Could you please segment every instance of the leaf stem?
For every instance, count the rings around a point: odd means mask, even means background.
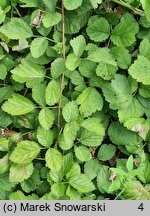
[[[61,11],[62,9],[62,56],[64,60],[66,59],[65,50],[65,31],[64,16],[65,18],[64,11],[64,1],[62,0]],[[62,95],[64,87],[64,73],[63,71],[61,78],[61,96],[59,100],[58,107],[58,129],[60,135],[61,132],[61,124],[60,126],[61,113],[62,97]],[[54,147],[57,148],[57,144],[58,142],[57,140]]]
[[[145,14],[144,11],[137,8],[135,8],[129,4],[124,2],[125,1],[119,0],[110,0],[113,2],[118,4],[131,10],[136,14],[140,15],[144,15]]]

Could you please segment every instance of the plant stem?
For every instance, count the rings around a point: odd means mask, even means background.
[[[63,71],[61,78],[61,96],[59,100],[58,107],[58,128],[59,134],[61,134],[61,130],[62,131],[60,122],[61,116],[61,111],[62,99],[62,95],[64,87],[64,73]],[[65,50],[65,31],[64,16],[64,4],[63,0],[62,0],[62,4],[61,8],[62,12],[62,56],[64,60],[66,59]],[[57,139],[54,147],[57,148],[58,141]]]
[[[62,54],[64,61],[66,57],[65,54],[65,35],[64,20],[64,9],[63,0],[62,1]],[[60,98],[58,106],[58,128],[60,132],[61,127],[60,123],[61,113],[61,108],[62,98]],[[61,82],[61,96],[64,88],[64,72],[62,73]]]
[[[125,1],[119,0],[110,0],[113,2],[118,4],[131,10],[136,14],[140,15],[144,15],[145,14],[144,11],[137,8],[132,7],[130,4],[123,2]]]

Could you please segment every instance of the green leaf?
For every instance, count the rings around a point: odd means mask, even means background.
[[[69,123],[70,122],[77,120],[79,115],[78,107],[76,102],[74,101],[72,101],[68,103],[64,106],[62,111],[63,117],[65,120],[65,121]]]
[[[87,147],[83,146],[75,147],[77,146],[74,147],[75,155],[77,158],[78,159],[82,162],[87,161],[89,161],[92,157],[92,156],[89,149]]]
[[[137,60],[135,60],[133,64],[130,66],[129,70],[129,74],[135,79],[139,82],[141,82],[145,85],[150,85],[150,62],[146,57],[139,55]]]
[[[66,195],[70,197],[70,200],[80,200],[81,198],[79,192],[75,189],[73,188],[69,185],[66,191]]]
[[[95,186],[94,185],[90,180],[85,174],[77,174],[77,175],[72,177],[69,181],[69,183],[70,185],[81,193],[85,193],[90,192],[94,190],[95,190]]]
[[[49,148],[46,153],[45,157],[46,163],[49,169],[50,168],[52,171],[56,171],[55,172],[59,171],[63,163],[63,159],[62,155],[58,150],[53,148]]]
[[[113,143],[117,145],[123,145],[127,146],[125,145],[137,146],[139,141],[138,138],[137,134],[129,130],[124,127],[123,126],[123,125],[118,122],[113,122],[109,127],[108,132],[110,139],[112,142]]]
[[[69,153],[63,156],[63,173],[65,177],[70,171],[73,166],[74,162],[74,160],[73,155],[74,157],[73,153]]]
[[[79,174],[81,174],[81,170],[80,165],[76,162],[75,162],[70,170],[67,174],[66,177],[68,180],[75,176]]]
[[[73,10],[79,7],[80,6],[81,6],[83,0],[76,0],[72,1],[68,0],[64,0],[64,7],[68,10]]]
[[[32,87],[38,82],[38,83],[42,81],[43,81],[45,74],[45,70],[42,69],[44,68],[40,66],[35,63],[28,61],[24,59],[17,67],[12,70],[11,69],[12,77],[16,82],[23,83],[27,82],[27,86]]]
[[[148,122],[149,121],[147,121],[143,118],[129,118],[124,122],[124,126],[128,128],[128,129],[133,131],[135,132],[145,140],[150,128],[150,126]]]
[[[51,187],[51,192],[57,196],[59,197],[60,196],[64,196],[65,194],[66,188],[65,184],[58,182],[60,183],[54,183]]]
[[[10,39],[18,39],[31,38],[33,35],[32,31],[28,24],[27,23],[22,20],[24,19],[18,18],[12,18],[11,21],[4,25],[0,27],[0,32],[5,35]]]
[[[7,153],[5,156],[0,159],[0,175],[7,172],[9,168],[9,157]],[[0,145],[0,151],[1,149],[1,143]]]
[[[84,132],[81,133],[81,135],[80,139],[79,139],[82,144],[90,147],[91,146],[95,147],[100,145],[102,142],[104,135],[104,129],[102,126],[100,133],[98,133],[92,132],[86,129],[82,131]]]
[[[38,127],[37,134],[37,138],[39,142],[42,146],[49,147],[53,144],[54,136],[53,132],[50,130],[48,130],[42,127]]]
[[[140,56],[141,55],[145,57],[149,60],[150,60],[150,55],[149,57],[150,53],[150,43],[148,39],[146,37],[145,40],[144,38],[140,44],[139,49]]]
[[[84,172],[88,177],[88,178],[92,180],[92,179],[96,178],[100,167],[100,164],[98,160],[96,159],[92,159],[88,161],[87,161],[84,166]]]
[[[8,101],[5,102],[2,106],[3,111],[4,111],[12,115],[22,115],[30,112],[35,108],[33,103],[27,98],[24,97],[24,96],[17,94],[13,94],[12,98],[9,98]]]
[[[105,18],[101,17],[101,18],[95,20],[91,23],[89,23],[86,32],[87,30],[87,33],[91,40],[95,41],[96,42],[100,42],[104,41],[109,37],[110,33],[110,27],[108,22]]]
[[[133,117],[133,118],[137,118],[141,116],[142,116],[142,107],[138,100],[135,98],[133,98],[131,102],[131,104],[130,102],[126,108],[121,108],[123,109],[118,110],[118,114],[119,120],[121,123],[125,121],[127,119]]]
[[[51,64],[51,74],[54,79],[57,79],[61,74],[65,72],[66,68],[65,66],[65,62],[63,58],[58,58],[54,60]]]
[[[131,55],[128,50],[124,47],[118,46],[114,46],[111,50],[111,52],[117,61],[118,65],[121,69],[128,69],[128,68],[131,64]]]
[[[124,75],[116,74],[115,77],[116,78],[111,81],[111,84],[106,84],[102,86],[102,90],[104,95],[106,99],[110,104],[110,108],[113,109],[123,109],[127,107],[131,104],[132,100],[131,88],[128,80]]]
[[[149,85],[145,85],[141,84],[139,89],[139,93],[142,97],[146,98],[150,98],[150,86]]]
[[[149,22],[150,22],[150,9],[149,4],[150,6],[150,0],[140,0],[141,3],[143,8],[145,11],[146,17]]]
[[[67,144],[65,145],[71,148],[74,141],[76,139],[77,133],[79,129],[80,128],[78,123],[76,121],[72,121],[74,122],[66,123],[66,126],[65,124],[63,134],[64,140],[64,142]]]
[[[2,9],[0,5],[0,23],[1,25],[4,21],[6,16],[4,11]]]
[[[79,110],[82,116],[83,115],[85,117],[91,116],[93,112],[94,113],[98,110],[100,111],[102,109],[103,105],[103,100],[100,94],[96,89],[92,87],[89,87],[84,90],[83,91],[79,96],[76,101],[77,101],[77,104],[80,105]]]
[[[127,13],[125,13],[121,18],[120,23],[117,25],[115,27],[112,32],[112,34],[111,39],[114,44],[118,46],[124,46],[124,47],[132,45],[136,40],[135,35],[138,33],[139,29],[138,24],[135,20],[131,14]]]
[[[130,200],[150,200],[150,194],[148,190],[148,188],[146,188],[138,181],[127,181],[124,186],[125,186],[125,188],[123,194],[125,198],[125,199]]]
[[[128,159],[126,163],[127,170],[129,171],[129,172],[133,170],[133,163],[134,163],[133,159],[133,155],[131,155]]]
[[[42,38],[37,38],[32,41],[30,49],[31,51],[31,53],[34,58],[38,58],[44,54],[45,53],[48,46],[48,42],[47,39],[40,37]]]
[[[61,21],[61,14],[56,12],[46,12],[43,17],[42,21],[44,26],[47,28],[49,28],[57,24]]]
[[[29,178],[32,174],[34,168],[32,163],[30,163],[26,165],[14,164],[12,164],[10,168],[9,178],[10,182],[22,182],[24,180]]]
[[[100,148],[98,152],[98,159],[104,161],[106,161],[112,159],[112,158],[115,154],[116,150],[116,147],[113,145],[110,144],[106,145],[108,144],[103,144]]]
[[[7,68],[4,64],[0,64],[0,70],[1,74],[0,72],[0,78],[1,80],[5,80],[7,73]]]
[[[99,119],[97,118],[92,117],[94,118],[89,118],[83,121],[82,122],[80,125],[82,127],[90,131],[100,135],[104,136],[104,128],[102,124],[101,124]]]
[[[46,88],[45,96],[46,98],[46,103],[51,106],[52,104],[52,106],[56,104],[59,100],[61,96],[61,87],[59,83],[54,80],[52,80],[52,82],[51,80]]]
[[[43,0],[43,2],[50,12],[54,12],[56,7],[57,1],[58,0],[53,0],[51,1],[47,0]]]
[[[9,199],[10,200],[38,200],[38,196],[35,194],[30,195],[26,196],[24,195],[22,191],[17,190],[17,191],[10,194]]]
[[[108,189],[111,183],[109,179],[110,177],[109,169],[108,168],[110,167],[103,165],[100,164],[99,170],[97,176],[97,186],[100,192],[103,193],[107,192],[108,194]]]
[[[74,53],[77,58],[80,58],[82,55],[84,51],[86,46],[86,42],[84,36],[80,35],[75,38],[73,38],[70,42],[71,47],[72,45],[73,51]]]
[[[54,114],[50,109],[45,107],[45,108],[42,109],[39,113],[38,118],[40,123],[43,128],[47,129],[47,130],[51,128],[54,122],[54,118],[55,118]]]
[[[83,62],[82,60],[79,66],[79,70],[82,76],[89,78],[93,76],[95,73],[95,72],[97,65],[96,63],[89,60],[84,60]]]
[[[95,9],[99,6],[97,5],[102,3],[102,0],[90,0],[91,3],[94,9]]]
[[[66,68],[70,70],[71,71],[73,71],[80,65],[81,59],[79,59],[74,55],[76,54],[72,53],[68,55],[65,63],[66,64]]]
[[[1,87],[0,90],[0,102],[2,102],[7,99],[11,97],[14,91],[15,90],[11,87]]]
[[[25,140],[20,142],[19,142],[16,147],[12,152],[9,159],[13,162],[19,164],[27,164],[31,162],[39,153],[40,152],[40,148],[38,144],[36,142],[32,141]]]
[[[38,105],[42,106],[42,107],[46,105],[45,94],[46,85],[45,85],[41,83],[37,83],[37,84],[33,86],[32,91],[32,97],[36,102]]]

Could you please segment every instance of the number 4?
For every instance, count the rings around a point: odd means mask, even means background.
[[[143,203],[141,203],[138,208],[139,210],[143,211],[144,209]]]

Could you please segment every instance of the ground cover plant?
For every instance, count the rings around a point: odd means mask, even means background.
[[[21,200],[53,200],[57,199],[72,200],[129,199],[150,200],[150,194],[150,72],[150,0],[35,0],[0,0],[0,101],[1,105],[0,112],[0,199]]]

